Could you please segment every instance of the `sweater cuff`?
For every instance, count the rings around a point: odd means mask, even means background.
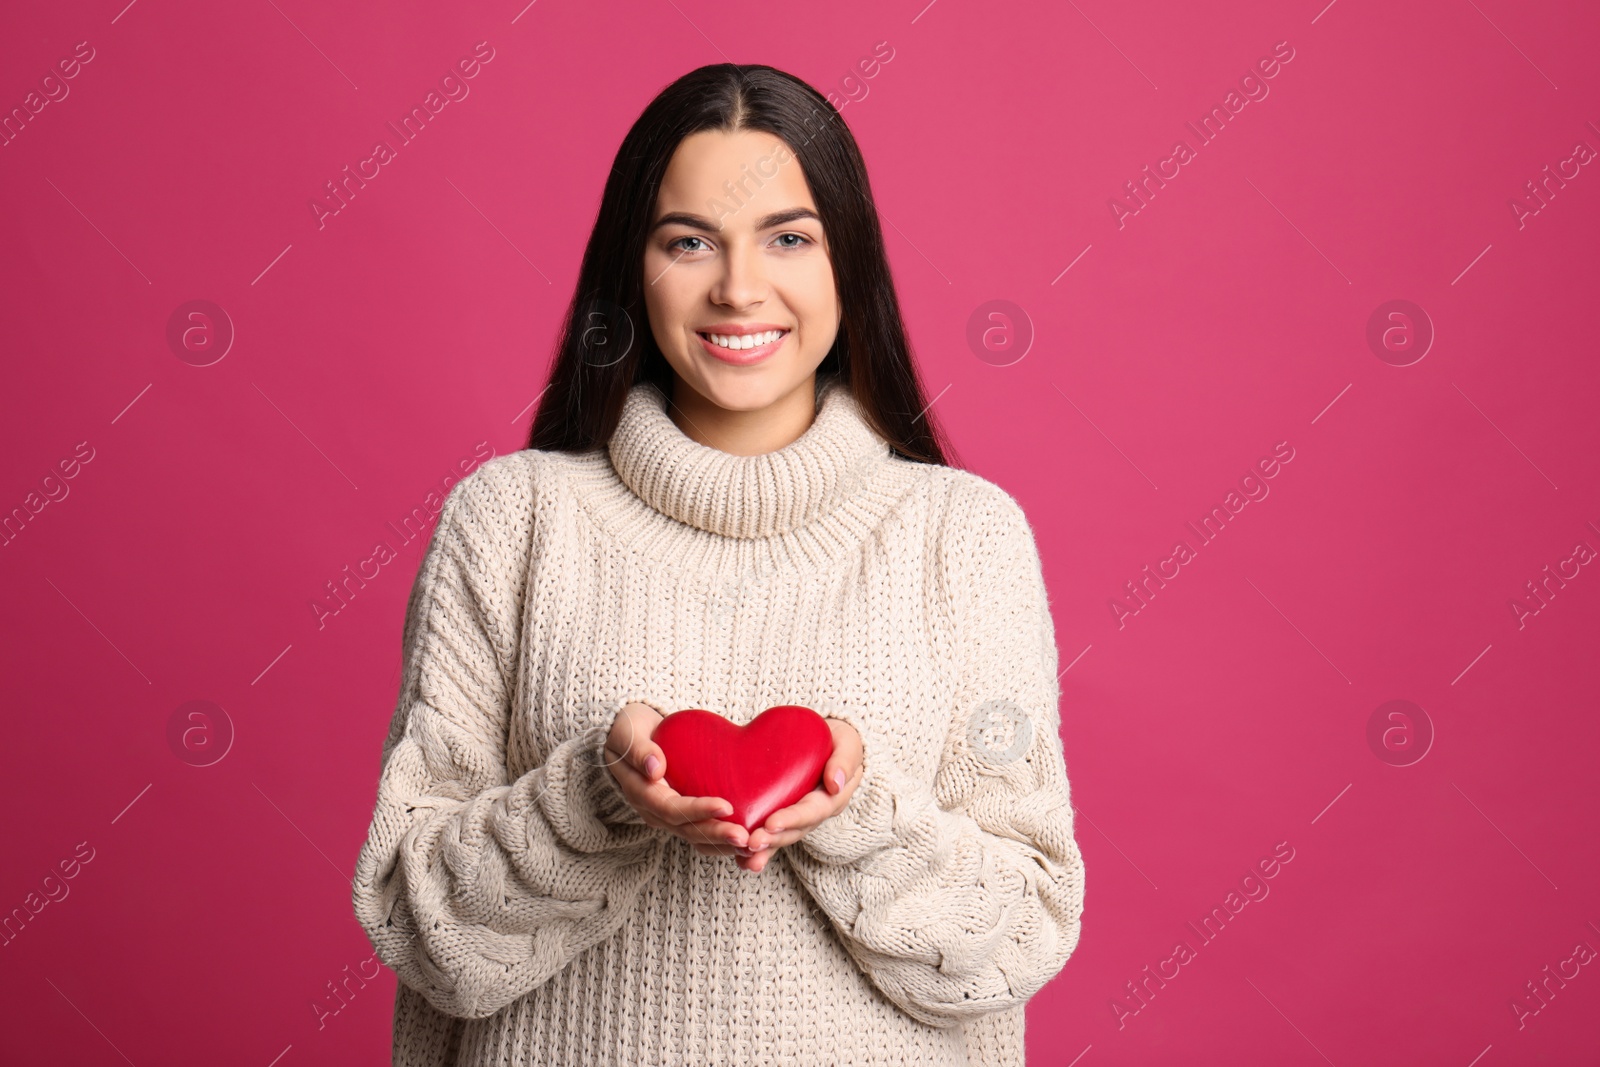
[[[851,709],[829,708],[822,715],[846,722],[856,730],[863,742],[863,774],[844,810],[825,821],[794,844],[822,863],[832,865],[855,864],[897,844],[895,830],[897,808],[901,809],[900,821],[904,821],[907,807],[920,807],[934,802],[931,788],[906,778],[899,770],[883,741],[868,728],[859,714]]]
[[[585,792],[589,800],[591,810],[602,823],[613,826],[640,824],[642,820],[623,795],[609,765],[615,758],[604,747],[610,729],[609,725],[596,725],[587,729],[580,739],[581,754],[589,776]]]

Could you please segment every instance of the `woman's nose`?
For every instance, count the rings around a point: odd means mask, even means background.
[[[765,294],[766,284],[763,268],[758,255],[749,250],[738,249],[728,253],[724,260],[723,270],[713,295],[719,303],[735,307],[742,307],[758,301]]]

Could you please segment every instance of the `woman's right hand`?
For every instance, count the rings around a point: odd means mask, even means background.
[[[670,832],[695,845],[745,847],[750,834],[740,825],[718,817],[732,814],[732,805],[720,797],[684,797],[665,782],[666,754],[651,739],[654,729],[664,718],[654,707],[636,702],[625,705],[616,716],[604,746],[608,757],[606,762],[623,795],[647,825]]]

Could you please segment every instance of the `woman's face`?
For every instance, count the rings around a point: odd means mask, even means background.
[[[711,403],[728,410],[751,411],[764,408],[812,381],[815,371],[834,343],[841,316],[825,235],[800,164],[782,140],[770,133],[703,131],[683,139],[664,173],[644,256],[644,287],[651,330],[658,346],[680,380]]]

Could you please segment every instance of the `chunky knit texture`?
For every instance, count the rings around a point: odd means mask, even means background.
[[[695,442],[673,424],[657,387],[634,385],[609,448],[580,455],[528,450],[492,459],[450,490],[406,608],[400,699],[383,746],[376,806],[354,879],[353,906],[380,959],[397,973],[393,1057],[399,1066],[482,1065],[1023,1064],[1024,1003],[1061,970],[1078,942],[1084,885],[1059,731],[1057,648],[1034,537],[1020,506],[1004,490],[969,472],[900,459],[866,423],[845,385],[823,379],[817,416],[800,439],[772,453],[741,458]],[[864,739],[865,773],[846,809],[751,873],[642,822],[604,765],[603,743],[618,709],[636,699],[668,713],[701,706],[743,724],[770,706],[797,702],[851,723]]]

